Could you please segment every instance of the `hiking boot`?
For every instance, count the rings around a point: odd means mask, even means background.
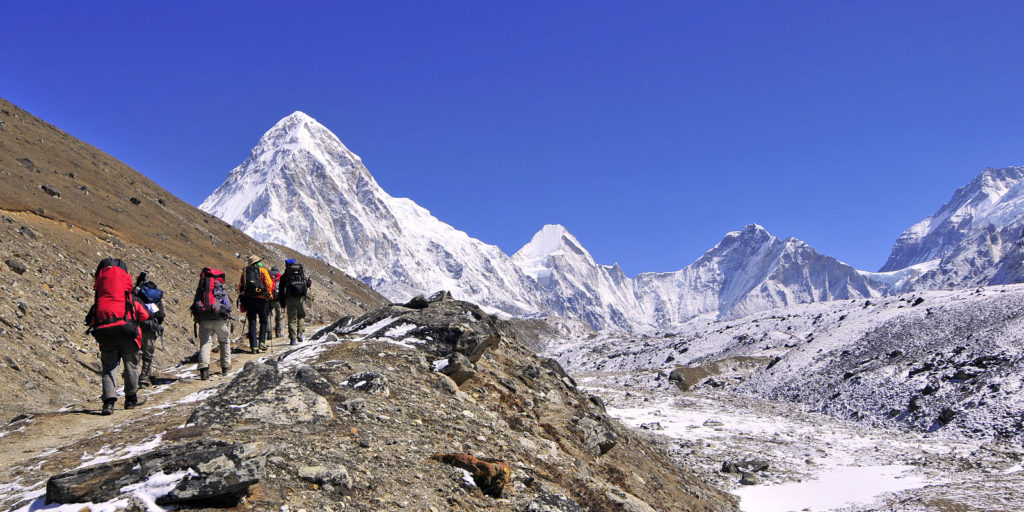
[[[133,409],[147,402],[147,397],[141,397],[141,398],[136,395],[126,395],[124,406],[125,409]]]
[[[289,343],[291,345],[296,345],[296,339],[292,338]]]
[[[209,380],[210,376],[210,372],[209,368],[202,368],[199,370],[200,374],[200,379],[206,381],[204,380]]]
[[[112,415],[114,411],[115,407],[116,399],[114,400],[105,400],[102,407],[101,414],[104,415]]]
[[[266,352],[268,349],[266,345],[260,345],[259,348],[260,352]]]
[[[230,372],[231,368],[231,366],[229,365],[227,366],[222,366],[222,372],[221,370],[222,375],[226,375]]]
[[[302,343],[304,342],[304,338],[302,334],[299,334],[298,337],[298,343]]]

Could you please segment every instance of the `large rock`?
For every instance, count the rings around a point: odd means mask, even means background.
[[[603,455],[613,448],[618,443],[618,436],[614,431],[607,419],[603,417],[596,419],[589,417],[576,419],[576,424],[577,430],[583,437],[585,446],[595,455]]]
[[[429,303],[425,298],[422,303],[386,306],[367,314],[344,326],[333,327],[333,332],[340,335],[359,335],[366,339],[383,338],[409,344],[437,357],[446,357],[454,351],[465,355],[471,363],[476,363],[486,350],[498,347],[502,334],[494,319],[477,306],[467,302],[454,300],[439,300]],[[317,336],[327,335],[322,330]]]
[[[439,370],[454,381],[456,385],[460,386],[465,382],[477,374],[477,370],[467,357],[460,353],[454,352],[447,360],[447,364]]]
[[[184,505],[201,502],[233,505],[246,495],[250,486],[260,481],[264,477],[267,447],[261,443],[235,444],[217,440],[201,440],[185,444],[167,447],[126,459],[80,469],[51,477],[47,482],[46,498],[48,503],[79,503],[108,501],[124,493],[126,488],[153,479],[177,478],[178,482],[171,487],[164,485],[165,493],[155,497],[156,503],[162,505]]]
[[[543,494],[537,498],[526,507],[525,512],[587,512],[570,498],[560,494]]]
[[[199,405],[189,419],[189,423],[203,425],[230,425],[241,422],[250,421],[275,425],[291,425],[297,423],[321,423],[333,418],[333,412],[327,400],[294,379],[279,372],[276,367],[250,361],[233,381],[218,394]]]

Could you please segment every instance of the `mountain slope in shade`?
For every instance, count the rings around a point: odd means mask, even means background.
[[[919,222],[904,232],[895,243],[890,256],[880,272],[894,271],[932,260],[940,259],[953,253],[962,242],[991,225],[999,229],[1007,226],[1024,216],[1024,167],[1008,167],[1000,169],[986,169],[969,183],[955,192],[952,199],[931,216]]]
[[[306,114],[297,111],[278,122],[262,137],[247,160],[230,172],[224,183],[199,206],[259,240],[280,243],[338,266],[362,280],[393,300],[400,301],[420,293],[442,289],[452,290],[457,297],[516,314],[536,312],[532,283],[498,247],[485,244],[442,222],[409,199],[391,197],[379,187],[358,156],[348,150],[334,134]]]

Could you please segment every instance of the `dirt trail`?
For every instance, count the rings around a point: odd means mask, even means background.
[[[274,341],[273,352],[254,354],[232,350],[232,369],[228,376],[220,375],[219,357],[213,353],[211,364],[211,379],[206,381],[199,380],[195,364],[175,368],[163,375],[172,376],[176,379],[168,383],[142,388],[139,395],[148,398],[145,404],[133,410],[123,410],[123,397],[119,398],[114,415],[106,416],[100,415],[101,403],[99,399],[72,404],[58,411],[34,413],[12,422],[0,429],[0,475],[14,475],[13,468],[24,466],[27,461],[45,454],[58,454],[62,447],[77,443],[104,432],[118,431],[141,420],[152,420],[156,415],[169,429],[182,424],[192,408],[190,403],[177,407],[172,406],[192,393],[222,385],[230,381],[231,376],[241,370],[248,361],[273,356],[282,352],[288,345],[279,338]]]

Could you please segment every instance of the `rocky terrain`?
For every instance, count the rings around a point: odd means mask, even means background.
[[[0,505],[15,510],[37,510],[47,499],[70,503],[65,510],[77,510],[91,500],[90,510],[158,510],[169,505],[201,510],[214,506],[242,510],[375,510],[660,511],[736,511],[735,500],[671,461],[663,452],[608,416],[601,400],[582,392],[554,360],[538,357],[508,334],[504,322],[444,293],[337,321],[300,346],[250,361],[230,376],[205,383],[187,380],[149,390],[151,401],[141,410],[118,411],[111,418],[91,415],[32,416],[8,426],[0,440],[0,449],[31,445],[37,449],[24,459],[0,458],[0,469],[13,476],[0,489]],[[88,420],[95,428],[57,440],[50,435],[47,449],[27,440],[40,438],[40,430]]]
[[[625,371],[636,385],[664,389],[722,388],[740,395],[793,402],[841,418],[952,436],[1022,441],[1024,405],[1018,394],[1024,383],[1024,348],[1021,344],[1024,286],[1011,285],[956,291],[926,292],[871,299],[810,304],[772,310],[731,321],[693,323],[681,333],[630,338],[608,335],[548,347],[574,373],[593,371]]]
[[[336,269],[280,246],[263,245],[219,220],[179,200],[148,179],[112,157],[0,99],[0,227],[0,310],[0,392],[7,398],[0,403],[0,417],[11,418],[22,413],[48,411],[99,394],[98,353],[95,341],[85,334],[84,317],[92,301],[92,274],[98,261],[106,256],[125,259],[133,276],[144,269],[165,292],[168,312],[164,341],[157,346],[156,367],[161,371],[191,358],[197,350],[188,309],[201,268],[209,266],[225,270],[232,281],[240,273],[248,254],[260,254],[272,263],[291,257],[303,261],[314,283],[310,322],[324,324],[340,316],[362,313],[386,302],[379,294]]]
[[[606,401],[608,414],[637,429],[643,436],[665,448],[678,462],[740,497],[740,509],[746,512],[785,512],[803,510],[842,512],[1013,512],[1024,508],[1024,499],[1019,490],[1024,481],[1024,455],[1016,444],[1008,440],[951,439],[946,436],[869,425],[862,421],[838,419],[793,403],[741,397],[720,389],[705,387],[689,391],[656,389],[620,384],[620,372],[594,372],[578,376],[580,387],[599,394]]]

